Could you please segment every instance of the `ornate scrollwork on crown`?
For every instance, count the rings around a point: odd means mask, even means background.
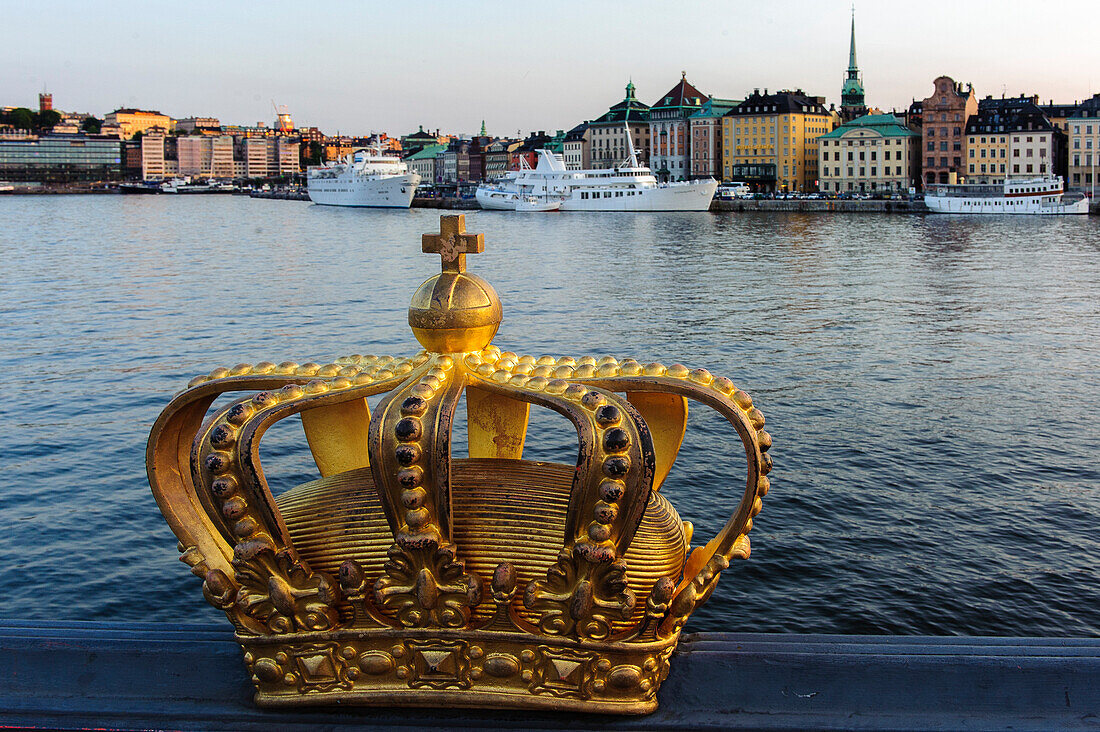
[[[643,365],[633,359],[520,356],[491,347],[465,355],[464,364],[482,378],[484,387],[510,391],[517,398],[530,398],[530,394],[557,395],[589,407],[596,418],[589,428],[638,426],[637,434],[605,433],[595,443],[603,448],[605,477],[595,489],[600,501],[591,504],[594,520],[587,528],[595,534],[577,533],[575,548],[568,543],[545,578],[528,584],[524,600],[528,608],[542,612],[539,628],[546,634],[573,634],[596,639],[606,626],[611,614],[629,613],[634,601],[621,595],[613,604],[606,589],[615,588],[627,569],[598,573],[606,588],[602,594],[595,591],[593,568],[603,563],[613,564],[627,550],[633,529],[618,534],[613,548],[593,541],[605,536],[598,527],[601,519],[615,516],[617,508],[609,499],[622,497],[630,486],[614,484],[623,477],[609,474],[633,462],[616,460],[615,450],[625,444],[646,446],[646,490],[634,493],[648,497],[648,486],[657,491],[673,464],[685,432],[688,399],[710,406],[729,420],[744,444],[747,461],[746,487],[738,505],[719,535],[690,554],[682,576],[657,583],[647,601],[646,619],[631,637],[665,637],[678,632],[692,611],[709,598],[720,574],[733,558],[749,557],[749,533],[769,488],[771,436],[763,430],[764,418],[747,393],[737,389],[729,379],[678,364],[668,367],[658,363]],[[575,485],[570,510],[571,519],[579,495],[586,495]],[[618,527],[611,527],[606,536],[611,539]],[[586,441],[580,425],[582,454]],[[640,513],[628,525],[636,528]],[[615,419],[602,422],[614,410]]]
[[[395,541],[389,550],[384,575],[375,582],[374,593],[378,605],[396,612],[400,623],[407,627],[464,627],[481,597],[481,580],[466,570],[451,541],[450,438],[455,409],[466,382],[451,356],[434,356],[423,372],[417,372],[383,400],[371,420],[369,442],[374,459],[370,464]]]
[[[292,547],[259,462],[258,440],[271,423],[295,413],[331,403],[361,401],[365,410],[365,396],[390,389],[427,361],[426,353],[409,358],[349,356],[329,365],[265,362],[214,371],[196,379],[164,410],[150,437],[148,459],[151,485],[164,513],[179,537],[183,558],[202,579],[204,596],[215,606],[225,611],[240,633],[263,635],[331,629],[338,621],[339,586],[328,574],[312,571]],[[200,428],[199,424],[213,399],[226,392],[260,390],[252,396],[235,401]],[[186,445],[187,435],[193,436],[193,444]]]

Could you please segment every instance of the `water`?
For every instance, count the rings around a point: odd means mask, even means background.
[[[775,439],[772,488],[752,535],[753,556],[726,572],[713,599],[692,619],[690,629],[853,633],[1076,636],[1100,635],[1100,426],[1100,226],[1095,219],[981,218],[869,215],[553,214],[469,213],[468,228],[487,234],[487,253],[469,259],[471,268],[494,283],[506,310],[496,344],[523,354],[606,354],[705,367],[752,393]],[[0,360],[2,485],[0,503],[0,617],[46,620],[220,621],[177,556],[175,541],[149,493],[143,463],[148,428],[168,400],[191,376],[243,361],[328,360],[345,353],[412,353],[416,346],[404,318],[414,287],[438,269],[438,259],[419,254],[419,235],[438,228],[438,212],[344,210],[236,197],[73,197],[11,197],[0,202]],[[687,444],[664,490],[702,539],[720,528],[740,491],[743,459],[709,457],[741,450],[721,419],[693,409]],[[314,476],[295,424],[273,429],[263,458],[280,488]],[[570,457],[570,428],[554,415],[533,420],[528,457]]]

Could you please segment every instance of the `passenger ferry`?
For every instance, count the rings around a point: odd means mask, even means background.
[[[985,214],[1032,214],[1043,215],[1066,214],[1088,214],[1090,204],[1084,194],[1065,194],[1063,182],[1058,175],[1026,179],[1008,179],[998,184],[948,184],[928,186],[924,202],[933,213]]]
[[[307,168],[307,188],[310,199],[315,203],[325,205],[371,207],[409,208],[421,179],[418,173],[409,170],[406,164],[397,157],[384,154],[380,147],[359,149],[337,162]]]
[[[508,173],[499,182],[479,185],[475,197],[483,209],[517,210],[517,204],[532,197],[559,201],[559,211],[708,211],[718,183],[709,179],[663,184],[659,184],[648,167],[639,165],[634,154],[621,166],[607,169],[567,170],[562,156],[544,149],[538,151],[538,162],[534,169],[522,162],[521,170]]]

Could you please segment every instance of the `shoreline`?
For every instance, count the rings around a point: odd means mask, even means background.
[[[923,201],[895,200],[779,199],[714,200],[709,208],[710,213],[727,212],[841,213],[929,214],[929,210]],[[98,183],[85,186],[51,185],[19,187],[0,193],[0,200],[5,196],[86,194],[109,195],[119,195],[119,190]],[[481,210],[476,200],[451,197],[415,197],[410,208],[422,208],[446,210]],[[273,191],[250,193],[250,197],[263,199],[309,201],[308,195],[300,192]],[[1100,200],[1090,203],[1089,216],[1100,216]],[[206,195],[242,195],[242,193],[213,192]],[[182,194],[164,194],[169,196]]]

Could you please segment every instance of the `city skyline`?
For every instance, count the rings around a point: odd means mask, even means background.
[[[379,15],[357,5],[329,3],[307,15],[288,3],[226,8],[202,1],[180,6],[156,3],[122,15],[64,1],[46,8],[23,3],[0,43],[0,103],[33,107],[44,88],[53,94],[57,108],[101,115],[124,105],[155,109],[176,117],[211,115],[234,125],[273,121],[272,103],[287,105],[297,125],[318,127],[330,134],[406,133],[418,127],[473,134],[485,119],[491,135],[510,135],[519,131],[564,129],[598,116],[622,96],[627,80],[633,80],[640,100],[650,104],[678,81],[682,70],[703,93],[739,99],[757,89],[800,88],[838,106],[848,55],[850,3],[782,2],[766,7],[741,3],[710,3],[675,9],[647,1],[591,7],[566,1],[556,19],[531,9],[486,2],[457,14],[451,5],[429,2]],[[1042,101],[1074,102],[1095,91],[1088,70],[1100,68],[1100,50],[1088,38],[1100,13],[1092,2],[1064,3],[1054,15],[1043,7],[1019,2],[980,2],[961,7],[936,0],[922,4],[864,3],[856,7],[857,44],[868,105],[890,111],[930,94],[932,80],[943,73],[974,86],[979,97],[1038,93]]]

